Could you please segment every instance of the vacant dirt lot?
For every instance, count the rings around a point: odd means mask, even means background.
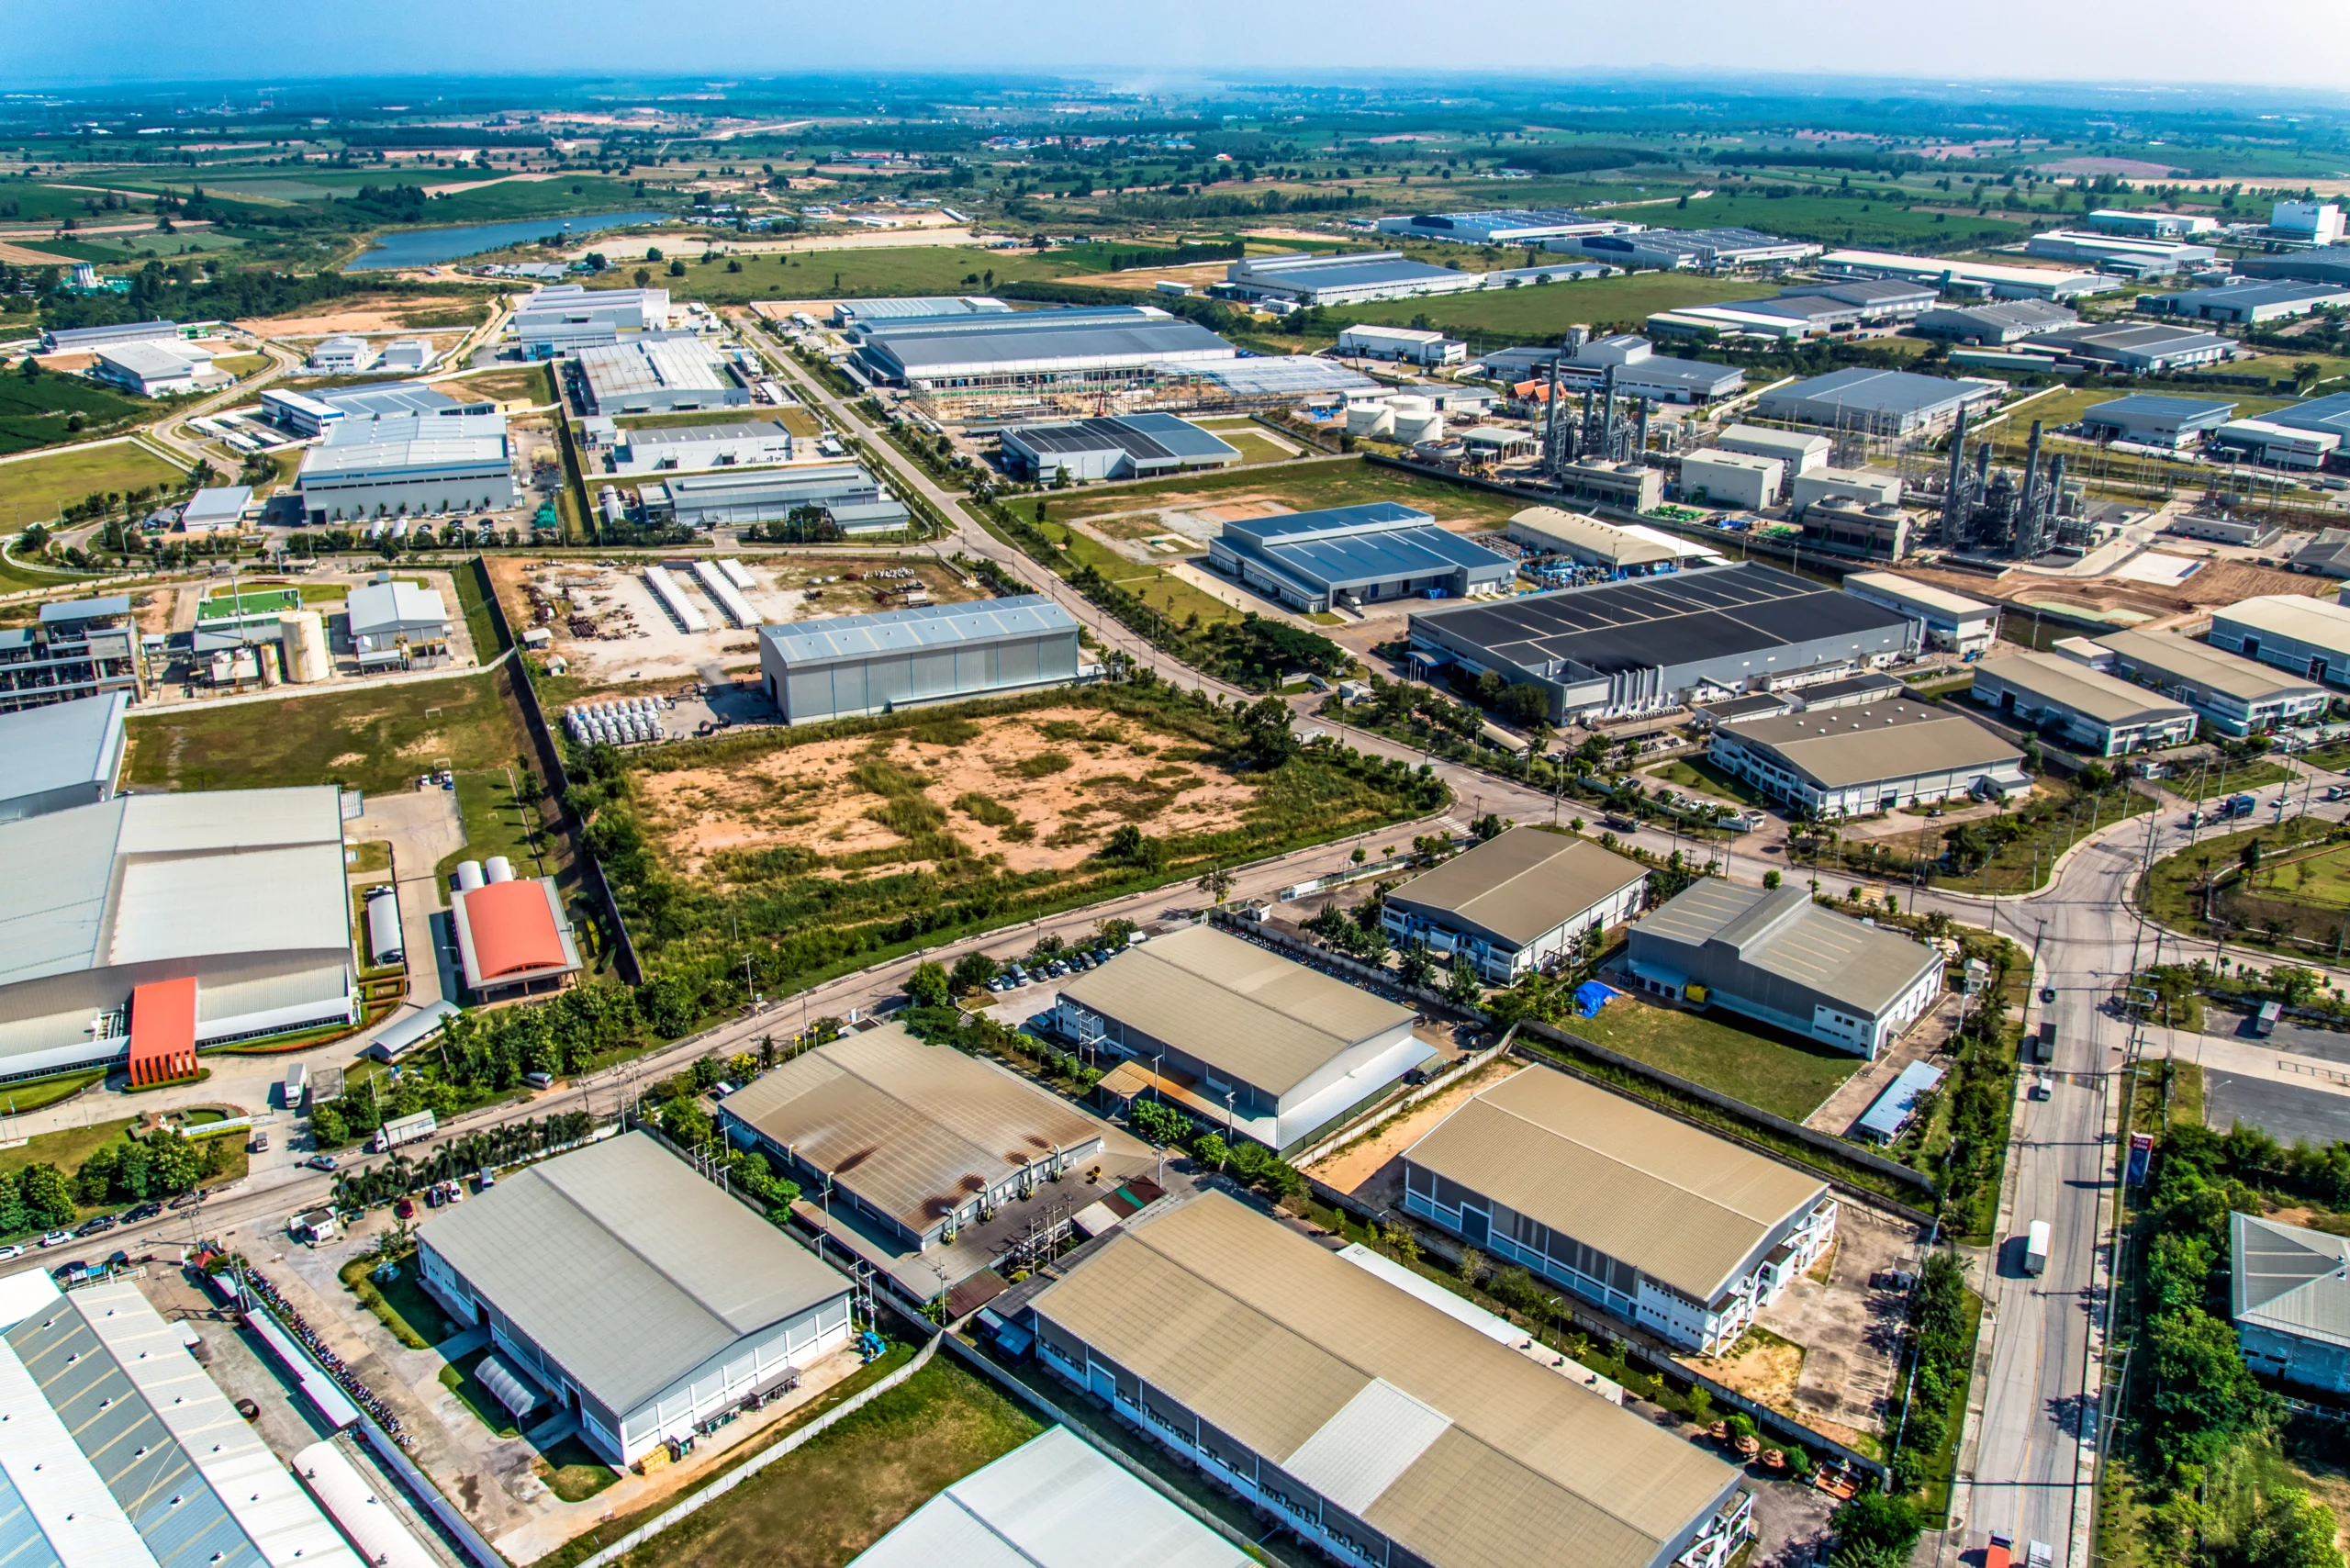
[[[395,331],[408,327],[412,317],[443,325],[452,312],[469,307],[473,302],[454,297],[434,297],[411,300],[388,299],[374,302],[357,301],[333,311],[317,314],[261,319],[236,323],[241,329],[269,337],[307,338],[338,334]]]
[[[642,779],[647,823],[665,842],[665,858],[687,877],[700,876],[713,856],[727,851],[797,851],[833,861],[901,847],[927,834],[946,834],[1013,872],[1071,868],[1085,859],[1115,827],[1131,822],[1156,834],[1219,833],[1238,827],[1258,790],[1199,762],[1197,747],[1150,732],[1134,720],[1081,709],[1052,708],[974,721],[946,719],[893,735],[830,741],[778,749],[741,766],[653,773]]]
[[[2282,594],[2311,595],[2333,587],[2330,580],[2215,558],[2173,586],[2110,576],[2083,579],[2048,577],[2011,570],[1990,581],[1976,574],[1912,568],[1902,575],[1974,597],[2080,610],[2096,617],[2126,610],[2154,622],[2186,621],[2251,597]]]

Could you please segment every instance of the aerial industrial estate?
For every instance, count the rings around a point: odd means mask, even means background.
[[[21,88],[0,109],[0,1555],[37,1564],[1306,1564],[2342,1568],[2350,1018],[2350,116],[2284,95],[2085,108],[2059,92],[1781,99],[1726,79],[1705,107],[1640,82],[1114,90],[1077,81],[740,79],[478,81]]]

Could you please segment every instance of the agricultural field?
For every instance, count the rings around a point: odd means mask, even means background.
[[[754,300],[803,302],[861,297],[979,293],[1012,281],[1054,282],[1082,273],[1079,264],[1049,255],[949,245],[907,245],[742,255],[707,263],[672,248],[664,254],[680,256],[688,264],[685,278],[655,277],[677,295],[716,305],[746,304]],[[666,263],[642,262],[622,254],[614,241],[611,270],[587,279],[589,286],[633,286],[633,273],[642,266],[665,274]],[[727,266],[739,261],[739,274]]]
[[[39,240],[13,241],[27,247],[76,260],[92,261],[103,264],[153,258],[170,259],[185,255],[218,254],[240,249],[245,242],[237,236],[201,229],[177,230],[168,234],[153,230],[110,234],[79,232],[71,240]]]
[[[733,927],[780,983],[872,960],[881,948],[999,925],[1127,890],[1195,878],[1205,867],[1255,858],[1429,810],[1430,789],[1377,764],[1301,751],[1268,769],[1255,764],[1237,723],[1159,688],[1106,687],[684,743],[629,758],[589,832],[600,843],[640,944],[655,968],[741,962]]]
[[[1703,1014],[1648,1004],[1632,997],[1618,997],[1591,1019],[1571,1019],[1564,1028],[1600,1046],[1729,1095],[1751,1105],[1798,1123],[1812,1114],[1863,1064],[1858,1057],[1715,1010]]]
[[[28,524],[56,520],[63,506],[95,492],[127,492],[139,488],[174,489],[185,480],[182,470],[128,440],[72,448],[53,454],[0,464],[0,527],[11,535]]]
[[[220,707],[192,703],[139,711],[129,720],[125,782],[149,790],[290,787],[331,781],[374,793],[412,788],[416,775],[443,757],[459,772],[502,770],[529,748],[506,668],[471,677],[326,692],[263,703]]]
[[[1910,210],[1897,199],[1856,200],[1829,196],[1771,198],[1754,191],[1690,199],[1684,207],[1660,209],[1655,222],[1682,228],[1743,227],[1832,246],[1933,252],[1953,251],[1977,244],[2002,244],[2022,239],[2031,231],[2028,224],[2015,218],[1977,217],[1971,212],[1939,213]]]
[[[1300,464],[1284,470],[1247,468],[1094,490],[1058,493],[1043,499],[1048,521],[1084,520],[1147,510],[1241,507],[1262,509],[1267,503],[1297,512],[1386,499],[1421,508],[1444,523],[1497,527],[1524,506],[1508,497],[1403,470],[1375,466],[1359,460]],[[1024,507],[1030,504],[1024,496],[1012,504]]]

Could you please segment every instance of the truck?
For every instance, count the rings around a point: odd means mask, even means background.
[[[1996,1533],[1989,1535],[1983,1560],[1983,1568],[2012,1568],[2012,1541],[2010,1538]]]
[[[2256,807],[2256,801],[2251,794],[2239,794],[2228,798],[2215,809],[2214,815],[2221,820],[2232,820],[2251,816]]]
[[[433,1135],[437,1130],[437,1121],[433,1113],[429,1110],[385,1122],[370,1144],[371,1150],[379,1153]]]
[[[2257,1036],[2266,1037],[2271,1036],[2281,1017],[2281,1004],[2276,1001],[2263,1002],[2254,1020],[2254,1032]]]
[[[2023,1269],[2026,1274],[2035,1276],[2042,1274],[2047,1265],[2052,1237],[2051,1224],[2044,1220],[2034,1220],[2030,1225],[2025,1240]]]
[[[2035,1060],[2041,1063],[2048,1063],[2053,1061],[2056,1047],[2057,1026],[2054,1021],[2044,1018],[2039,1023],[2035,1048]]]

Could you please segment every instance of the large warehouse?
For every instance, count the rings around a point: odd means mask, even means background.
[[[1482,246],[1535,244],[1584,234],[1634,230],[1641,226],[1615,219],[1591,218],[1567,208],[1545,209],[1488,209],[1444,214],[1428,213],[1382,218],[1375,225],[1380,232],[1413,239]]]
[[[2350,688],[2350,609],[2333,600],[2275,594],[2247,599],[2216,610],[2208,638],[2212,646],[2329,685]]]
[[[1571,351],[1535,351],[1529,360],[1522,350],[1506,351],[1527,364],[1525,373],[1546,381],[1550,362],[1558,358],[1561,387],[1581,391],[1603,386],[1613,369],[1613,384],[1618,396],[1643,398],[1676,404],[1697,404],[1738,392],[1744,385],[1745,372],[1738,366],[1655,354],[1651,341],[1635,334],[1619,334],[1592,340]]]
[[[1151,306],[1101,306],[943,318],[886,319],[866,324],[852,364],[871,380],[934,395],[962,396],[1017,390],[1096,392],[1153,384],[1168,375],[1234,359],[1239,351],[1207,329]]]
[[[1711,741],[1712,762],[1794,810],[1830,818],[1860,815],[2024,788],[2020,747],[1952,709],[1896,698],[1860,705],[1806,711],[1718,725]]]
[[[450,416],[414,414],[370,419],[347,419],[326,426],[325,442],[304,452],[297,485],[308,520],[314,524],[395,516],[502,510],[517,504],[506,420],[498,414]]]
[[[1283,254],[1235,261],[1227,266],[1226,280],[1217,292],[1249,299],[1270,298],[1305,307],[1333,307],[1471,291],[1485,286],[1485,275],[1409,260],[1397,251],[1336,255]]]
[[[355,1020],[358,1015],[339,790],[320,787],[125,796],[0,825],[0,862],[12,869],[0,882],[0,1079],[28,1077],[125,1058],[141,989],[193,980],[198,991],[185,1049]]]
[[[2235,405],[2222,400],[2144,394],[2134,394],[2089,408],[2080,416],[2084,432],[2091,436],[2176,450],[2192,446],[2210,431],[2228,422]]]
[[[845,464],[743,472],[728,469],[688,474],[641,485],[637,493],[648,520],[702,530],[726,525],[785,521],[804,508],[820,508],[845,538],[904,530],[911,517],[909,510],[860,465]]]
[[[2095,639],[2098,646],[2111,655],[2114,672],[2193,706],[2206,726],[2236,738],[2321,716],[2333,699],[2323,687],[2311,678],[2284,676],[2259,663],[2194,642],[2175,633],[2125,630]]]
[[[1034,595],[760,627],[762,683],[788,723],[800,723],[1073,682],[1080,674],[1079,624],[1060,605]]]
[[[1753,1506],[1739,1471],[1443,1310],[1218,1192],[1151,1212],[1019,1291],[1017,1326],[1032,1329],[1040,1363],[1056,1376],[1101,1398],[1120,1418],[1337,1561],[1453,1568],[1719,1568],[1745,1538]]]
[[[2198,716],[2191,707],[2057,655],[2018,651],[1991,656],[1975,665],[1972,699],[2024,727],[2056,732],[2065,745],[2096,756],[2108,756],[2186,744],[2193,738]]]
[[[224,1563],[236,1568],[359,1568],[363,1561],[281,1459],[190,1353],[196,1338],[184,1322],[167,1322],[129,1276],[62,1292],[45,1269],[28,1267],[0,1280],[0,1421],[6,1422],[4,1555],[21,1568],[176,1568]]]
[[[751,391],[733,375],[711,346],[697,338],[681,335],[638,339],[579,349],[572,362],[574,380],[590,412],[599,415],[657,413],[744,407],[751,403]]]
[[[1826,276],[1900,278],[1935,286],[1946,292],[2011,299],[2063,300],[2110,292],[2122,286],[2124,280],[2110,274],[1995,263],[1953,261],[1945,258],[1850,249],[1829,252],[1818,260],[1818,270]]]
[[[123,758],[129,693],[119,691],[0,712],[0,824],[111,800]]]
[[[2339,1395],[2350,1393],[2350,1238],[2270,1218],[2237,1212],[2230,1214],[2230,1313],[2247,1367],[2283,1382]]]
[[[1996,400],[1998,388],[1984,383],[1961,381],[1908,372],[1852,367],[1819,375],[1764,394],[1757,402],[1754,412],[1762,418],[1884,436],[1902,435],[1949,425],[1963,407]]]
[[[1160,476],[1195,469],[1228,466],[1241,462],[1241,452],[1199,426],[1168,413],[1137,413],[1046,425],[1015,426],[1002,431],[1000,439],[1004,467],[1015,477],[1035,481],[1128,479]]]
[[[616,1467],[627,1466],[666,1440],[694,1436],[699,1424],[784,1384],[851,1338],[850,1282],[643,1133],[628,1133],[507,1174],[494,1188],[427,1221],[417,1235],[420,1277],[437,1300],[467,1326],[486,1326],[505,1382],[576,1416],[581,1437]]]
[[[827,1188],[832,1206],[858,1215],[904,1250],[918,1252],[954,1240],[957,1233],[1096,1160],[1103,1147],[1106,1126],[1019,1075],[954,1048],[927,1045],[895,1023],[843,1037],[794,1058],[720,1103],[722,1124],[733,1143],[758,1149],[811,1192]]]
[[[1629,233],[1585,234],[1572,241],[1585,253],[1628,269],[1719,271],[1751,267],[1782,268],[1820,254],[1823,247],[1816,243],[1786,240],[1745,228],[1729,227],[1699,230],[1643,230]]]
[[[1391,890],[1382,901],[1382,923],[1398,949],[1418,944],[1454,962],[1473,961],[1487,984],[1504,987],[1575,947],[1589,931],[1620,926],[1639,911],[1648,878],[1647,868],[1588,840],[1527,826],[1515,826]]]
[[[1101,1083],[1104,1092],[1129,1100],[1145,1093],[1174,1101],[1230,1136],[1245,1137],[1281,1152],[1383,1089],[1434,1054],[1415,1034],[1412,1011],[1213,927],[1195,926],[1152,939],[1061,985],[1056,1019],[1060,1032],[1082,1046],[1127,1058]]]
[[[1859,572],[1847,575],[1841,586],[1844,593],[1911,618],[1923,627],[1925,648],[1972,655],[1988,651],[1996,640],[2001,612],[1997,603],[1982,601],[1941,588],[1886,572]]]
[[[538,288],[516,306],[508,326],[529,359],[543,360],[621,342],[621,333],[666,330],[670,319],[670,297],[666,288],[590,289],[579,284],[565,284]]]
[[[938,1493],[851,1562],[847,1568],[1249,1568],[1257,1560],[1063,1426],[1056,1426]]]
[[[1943,988],[1942,953],[1890,929],[1867,926],[1815,906],[1809,890],[1794,885],[1770,890],[1704,877],[1632,928],[1627,967],[1637,984],[1669,999],[1686,1000],[1696,987],[1709,1002],[1872,1060],[1932,1005]]]
[[[1515,578],[1514,562],[1437,526],[1433,515],[1393,502],[1374,502],[1315,511],[1229,521],[1210,546],[1208,565],[1304,613],[1326,611],[1337,603],[1359,604],[1408,598],[1469,598],[1501,590]]]
[[[1537,1064],[1473,1096],[1404,1152],[1404,1207],[1499,1260],[1516,1263],[1676,1345],[1710,1357],[1738,1340],[1760,1308],[1774,1303],[1834,1242],[1839,1207],[1825,1182],[1598,1086]]]
[[[1607,717],[1663,708],[1699,689],[1735,690],[1847,673],[1917,649],[1919,629],[1904,616],[1762,565],[1750,562],[1414,613],[1408,630],[1415,655],[1424,666],[1460,662],[1475,672],[1493,671],[1510,683],[1531,683],[1549,694],[1554,725],[1576,717]]]
[[[2239,282],[2227,286],[2195,288],[2167,294],[2142,295],[2134,302],[2134,308],[2150,313],[2242,326],[2290,319],[2319,309],[2350,307],[2350,286],[2294,282],[2257,283]]]

